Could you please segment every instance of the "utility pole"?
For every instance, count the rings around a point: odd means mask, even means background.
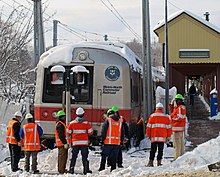
[[[169,107],[168,109],[169,101],[169,70],[168,55],[168,24],[167,20],[168,22],[167,17],[167,0],[165,0],[165,67],[166,75],[165,80],[166,84],[165,93],[165,106],[166,110],[165,113],[168,114],[169,114]]]
[[[34,3],[34,47],[35,63],[35,67],[37,66],[40,56],[43,52],[45,52],[44,35],[43,30],[43,26],[42,13],[41,0],[32,0]]]
[[[57,26],[59,22],[58,20],[53,20],[53,47],[57,46]]]
[[[142,0],[142,13],[143,39],[142,49],[143,67],[143,105],[143,110],[144,122],[149,117],[153,110],[152,107],[152,79],[151,60],[151,52],[150,33],[150,24],[149,5],[149,0]]]

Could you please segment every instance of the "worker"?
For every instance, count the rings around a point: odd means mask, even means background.
[[[173,135],[174,153],[174,160],[176,160],[179,156],[183,155],[185,150],[184,147],[184,135],[186,123],[186,109],[185,105],[183,101],[184,99],[182,95],[181,94],[177,94],[175,97],[176,105],[177,105],[174,109],[171,115],[172,129]]]
[[[121,119],[117,116],[116,116],[115,112],[111,109],[109,109],[107,113],[107,117],[102,127],[102,129],[101,136],[103,145],[102,149],[100,166],[99,171],[101,171],[105,169],[106,158],[109,157],[111,158],[111,170],[112,172],[115,168],[116,170],[116,163],[118,154],[120,147],[120,142],[124,141],[123,140],[124,132],[122,127],[122,123]]]
[[[66,115],[64,111],[62,110],[61,110],[57,112],[58,120],[56,124],[55,133],[55,137],[56,145],[58,148],[58,172],[62,174],[64,174],[66,171],[67,173],[66,166],[68,154],[68,150],[69,146],[68,141],[68,132],[67,127],[65,122],[66,118]]]
[[[116,116],[117,116],[121,119],[122,123],[122,127],[124,130],[124,141],[122,142],[120,142],[120,146],[117,159],[116,164],[117,162],[118,168],[123,168],[123,160],[122,149],[124,144],[125,146],[127,142],[128,144],[129,136],[129,128],[125,119],[122,115],[121,117],[119,113],[119,108],[116,106],[112,106],[111,110],[113,110],[114,111]],[[109,157],[108,156],[107,161],[108,166],[111,166],[111,158]]]
[[[9,145],[10,156],[11,160],[11,170],[14,172],[21,170],[18,166],[20,160],[21,150],[21,141],[19,133],[20,129],[21,123],[20,124],[22,117],[23,117],[21,112],[20,111],[16,111],[18,112],[15,112],[14,117],[10,120],[7,128],[6,141]]]
[[[76,115],[78,116],[74,119],[76,120],[71,121],[68,127],[69,133],[71,137],[72,155],[72,159],[71,159],[69,172],[72,174],[74,174],[74,169],[79,151],[81,151],[82,156],[83,170],[83,174],[85,175],[88,173],[92,173],[92,172],[89,168],[88,153],[89,155],[89,136],[93,134],[93,130],[90,124],[84,117],[85,112],[83,108],[82,107],[78,107],[76,110]]]
[[[172,134],[171,123],[170,117],[163,112],[163,104],[161,103],[157,103],[155,112],[151,114],[147,124],[146,130],[146,134],[148,138],[149,137],[151,141],[151,147],[149,161],[147,165],[147,167],[152,167],[154,166],[153,163],[157,149],[158,149],[157,160],[157,166],[161,166],[162,165],[161,161],[163,156],[164,143],[170,140],[171,134]]]
[[[25,171],[29,172],[30,168],[30,156],[32,156],[32,163],[31,168],[32,166],[32,172],[35,174],[39,173],[39,171],[37,168],[37,155],[40,150],[40,138],[43,134],[43,130],[42,129],[39,125],[35,123],[32,114],[28,113],[27,113],[25,117],[26,121],[27,119],[27,124],[24,125],[22,129],[20,129],[20,136],[23,140],[24,142],[24,146],[25,162]]]

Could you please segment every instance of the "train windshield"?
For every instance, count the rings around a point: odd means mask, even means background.
[[[91,67],[86,67],[87,70],[89,70],[89,73],[72,73],[70,69],[72,67],[68,66],[65,66],[66,73],[60,72],[50,72],[51,67],[45,69],[44,83],[43,96],[43,102],[46,103],[62,103],[62,97],[63,93],[65,90],[69,90],[72,97],[71,101],[72,105],[74,103],[78,103],[91,104],[92,100],[92,87],[93,89],[92,82],[93,68]]]

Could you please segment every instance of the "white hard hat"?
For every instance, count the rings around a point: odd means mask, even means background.
[[[33,117],[31,113],[27,113],[25,117],[25,119],[32,119]]]
[[[78,107],[80,108],[77,108],[76,113],[76,115],[81,115],[85,113],[84,109],[82,107]]]
[[[22,113],[20,111],[16,111],[18,112],[15,112],[14,116],[17,117],[22,117]]]
[[[161,103],[157,103],[156,105],[156,109],[161,108],[163,108],[163,104]]]

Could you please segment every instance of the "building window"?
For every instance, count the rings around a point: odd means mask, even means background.
[[[210,50],[208,49],[180,49],[179,52],[179,58],[210,58]]]

